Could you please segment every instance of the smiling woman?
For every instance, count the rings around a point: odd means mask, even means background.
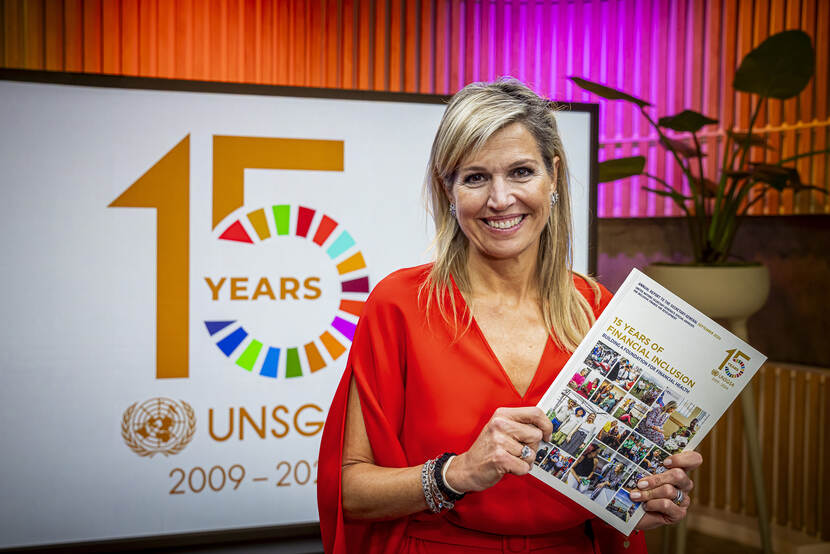
[[[523,256],[536,257],[541,233],[548,220],[555,188],[556,166],[553,175],[549,174],[533,137],[523,123],[516,122],[508,125],[493,134],[483,147],[463,161],[456,179],[447,193],[455,207],[458,225],[474,248],[470,249],[470,262],[481,256],[496,259],[517,259]]]
[[[321,529],[326,552],[438,552],[505,551],[574,554],[645,551],[642,535],[628,538],[589,518],[589,513],[528,475],[541,441],[550,442],[554,424],[536,405],[610,298],[610,293],[588,277],[573,273],[571,262],[570,208],[567,165],[551,104],[514,79],[468,85],[453,97],[444,115],[432,147],[426,185],[436,226],[435,263],[394,272],[375,287],[366,303],[356,331],[346,370],[333,401],[322,439],[318,488]],[[642,529],[684,518],[692,483],[684,471],[700,464],[699,454],[689,453],[671,457],[674,469],[640,482],[648,514],[639,522]],[[569,463],[579,456],[595,431],[593,420],[581,424],[575,419]]]

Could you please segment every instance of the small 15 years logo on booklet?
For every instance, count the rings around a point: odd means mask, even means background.
[[[735,385],[734,379],[739,378],[744,372],[746,368],[746,363],[750,362],[750,357],[742,351],[733,348],[725,351],[726,355],[723,361],[718,368],[712,370],[713,381],[725,390]]]

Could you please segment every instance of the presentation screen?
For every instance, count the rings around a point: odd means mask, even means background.
[[[0,548],[315,523],[318,448],[327,409],[343,370],[363,303],[377,281],[396,269],[429,262],[432,224],[425,210],[422,189],[429,149],[446,104],[446,98],[260,87],[236,88],[225,85],[78,77],[70,84],[27,81],[19,75],[0,80],[0,171],[4,201],[0,203],[3,262],[0,295],[3,316],[1,394]],[[575,269],[589,271],[596,131],[595,107],[577,105],[557,114],[573,181]]]

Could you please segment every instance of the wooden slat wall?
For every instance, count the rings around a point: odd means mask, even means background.
[[[510,74],[527,82],[540,93],[559,100],[598,101],[565,79],[574,74],[621,88],[652,101],[661,116],[690,108],[721,120],[722,128],[705,135],[704,146],[711,153],[723,138],[723,126],[747,127],[751,108],[745,96],[732,93],[731,76],[744,54],[773,32],[800,27],[812,36],[817,53],[815,79],[797,99],[771,102],[758,121],[772,148],[754,150],[755,159],[773,160],[830,146],[828,91],[830,59],[830,1],[819,0],[0,0],[0,67],[301,86],[401,91],[449,94],[470,82]],[[600,158],[646,153],[649,171],[676,183],[682,178],[679,170],[657,143],[640,117],[625,104],[600,102]],[[645,179],[637,178],[600,186],[599,213],[604,217],[680,215],[670,201],[642,192]],[[773,194],[753,208],[753,214],[830,214],[830,194]],[[803,180],[830,191],[829,155],[798,160]],[[704,162],[710,170],[720,161],[712,154]]]
[[[754,380],[768,508],[773,523],[825,541],[830,541],[830,488],[827,439],[830,422],[830,377],[825,369],[770,362],[764,365]],[[707,462],[693,476],[696,484],[693,503],[751,516],[757,515],[744,438],[740,401],[736,402],[698,448]]]

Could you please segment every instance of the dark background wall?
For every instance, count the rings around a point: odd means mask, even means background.
[[[738,258],[765,263],[769,269],[771,280],[770,296],[765,306],[749,320],[750,343],[773,360],[830,368],[830,289],[830,217],[826,216],[747,217],[736,237],[734,253]],[[599,219],[597,278],[612,290],[616,290],[633,267],[641,268],[650,263],[661,261],[685,262],[690,260],[688,233],[683,218],[667,218],[655,219],[634,218],[630,219]]]

